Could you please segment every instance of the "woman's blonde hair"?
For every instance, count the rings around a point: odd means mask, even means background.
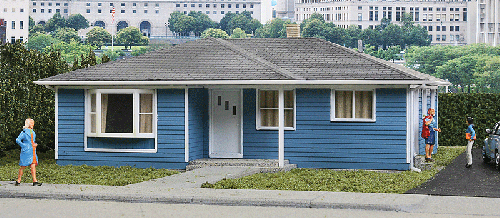
[[[33,122],[34,124],[34,120],[30,118],[27,118],[25,121],[25,126],[24,124],[23,129],[29,128],[30,127],[30,123]]]

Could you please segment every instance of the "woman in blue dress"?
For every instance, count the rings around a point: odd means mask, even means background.
[[[21,146],[20,161],[19,163],[20,167],[17,181],[16,181],[15,185],[18,186],[20,185],[24,169],[28,166],[30,166],[33,179],[33,186],[41,186],[42,184],[37,182],[36,175],[36,165],[38,165],[38,158],[36,152],[37,143],[35,143],[36,134],[33,130],[34,124],[34,120],[30,118],[25,120],[25,125],[22,131],[16,140],[16,143]]]

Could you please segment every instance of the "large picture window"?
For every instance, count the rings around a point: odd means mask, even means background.
[[[279,126],[279,90],[259,90],[257,98],[257,129],[265,129],[278,130]],[[284,122],[285,130],[294,130],[295,126],[295,95],[294,90],[285,90],[284,93]]]
[[[87,131],[87,136],[98,137],[120,137],[143,138],[153,138],[155,126],[154,118],[155,110],[155,96],[153,90],[92,90],[88,91],[87,106],[87,111],[88,117],[87,122],[88,126]]]
[[[375,90],[332,90],[331,95],[331,121],[347,121],[370,122],[375,122]]]

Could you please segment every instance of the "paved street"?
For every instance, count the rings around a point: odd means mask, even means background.
[[[147,203],[133,203],[101,201],[83,201],[61,200],[35,199],[22,199],[0,198],[0,217],[37,217],[41,218],[48,217],[73,217],[78,218],[99,217],[211,217],[237,217],[241,218],[252,217],[306,217],[310,218],[323,217],[371,217],[375,218],[398,217],[451,217],[458,218],[475,216],[472,214],[456,214],[452,209],[444,213],[439,210],[433,210],[414,212],[381,211],[377,210],[336,209],[318,208],[301,208],[279,207],[237,206],[204,205],[190,204],[169,204]],[[486,217],[496,217],[494,216],[484,216],[477,214],[477,216]]]
[[[466,160],[466,155],[464,152],[456,158],[452,163],[435,175],[435,177],[418,187],[407,192],[407,193],[449,196],[489,197],[500,198],[500,172],[496,170],[493,163],[485,164],[482,160],[482,153],[481,148],[475,148],[472,150],[473,156],[473,164],[472,168],[465,168]]]

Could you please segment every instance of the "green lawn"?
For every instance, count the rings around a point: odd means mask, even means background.
[[[38,154],[39,160],[39,164],[37,167],[37,178],[41,183],[64,184],[79,184],[96,185],[119,186],[126,185],[177,174],[179,172],[165,169],[155,169],[151,168],[145,169],[136,168],[128,166],[124,167],[116,167],[102,166],[96,167],[83,165],[81,166],[60,166],[55,164],[54,153],[55,152],[40,153]],[[8,151],[7,156],[0,157],[0,181],[16,181],[19,167],[19,150]],[[32,183],[32,177],[28,166],[24,171],[22,183]]]
[[[460,154],[464,152],[465,147],[445,147],[441,146],[438,153],[432,157],[436,160],[434,169],[423,171],[421,173],[409,171],[391,172],[372,171],[362,170],[340,170],[318,169],[295,169],[285,173],[270,173],[256,174],[238,179],[226,179],[213,184],[205,184],[202,186],[222,189],[250,189],[273,190],[317,191],[350,192],[373,193],[403,193],[410,189],[414,188],[431,178],[438,172],[437,168],[441,168],[447,165]]]

